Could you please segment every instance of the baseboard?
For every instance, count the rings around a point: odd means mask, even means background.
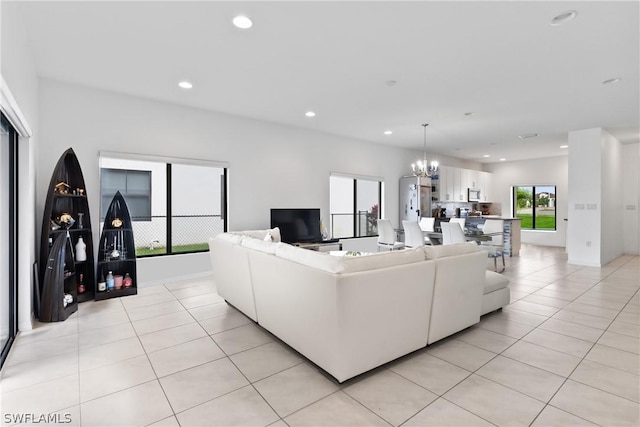
[[[578,259],[574,259],[570,257],[569,257],[567,261],[570,264],[589,267],[602,267],[602,263],[595,263],[591,261],[582,260]]]
[[[168,277],[163,279],[148,281],[140,281],[138,288],[145,288],[164,284],[169,282],[173,282],[187,280],[200,279],[198,278],[210,277],[213,273],[210,271],[203,272],[185,275],[175,276]]]

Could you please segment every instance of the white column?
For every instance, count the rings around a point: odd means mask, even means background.
[[[601,266],[614,259],[623,253],[622,236],[622,157],[621,144],[612,136],[601,128],[593,128],[569,133],[569,176],[568,207],[569,217],[567,247],[570,263],[591,266]]]

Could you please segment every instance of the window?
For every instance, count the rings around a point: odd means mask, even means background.
[[[521,225],[522,229],[537,230],[556,230],[556,187],[548,185],[541,185],[537,186],[517,186],[513,187],[513,208],[514,216],[522,220]]]
[[[345,238],[377,235],[377,221],[380,217],[380,212],[382,196],[382,180],[371,178],[360,178],[342,175],[332,174],[330,178],[330,228],[332,238]]]
[[[101,168],[101,220],[104,220],[107,209],[115,193],[119,190],[126,202],[133,221],[151,221],[151,170],[133,170]]]
[[[101,153],[100,163],[101,171],[101,206],[102,220],[115,192],[119,190],[127,203],[132,219],[136,252],[136,257],[208,251],[208,238],[226,231],[226,187],[227,169],[225,163],[114,153]]]

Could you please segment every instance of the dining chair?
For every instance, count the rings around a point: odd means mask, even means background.
[[[443,222],[441,223],[442,235],[442,241],[443,245],[455,244],[456,243],[465,243],[466,241],[464,233],[459,223]]]
[[[501,256],[503,266],[500,272],[504,272],[506,268],[504,256],[504,220],[488,220],[485,221],[483,228],[483,234],[491,234],[491,240],[487,241],[481,242],[481,248],[487,251],[488,257],[494,259],[494,270],[498,273],[497,264],[497,258]]]
[[[430,239],[425,233],[431,232],[435,232],[435,217],[422,217],[419,222],[419,226],[423,233],[424,237],[424,245],[431,245],[434,243]]]
[[[414,248],[421,247],[425,245],[425,238],[422,230],[419,225],[417,221],[409,221],[403,220],[402,223],[404,231],[405,239],[405,246],[410,248]]]
[[[405,246],[405,244],[396,240],[396,233],[389,219],[377,219],[378,231],[378,249],[383,248],[390,249],[388,250],[403,249]]]
[[[449,222],[452,223],[456,223],[460,224],[461,227],[463,231],[464,231],[466,223],[466,218],[451,218]]]
[[[419,222],[419,226],[422,230],[424,232],[434,232],[435,218],[433,217],[421,217],[420,221]]]

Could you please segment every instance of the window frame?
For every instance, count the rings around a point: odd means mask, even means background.
[[[361,211],[358,211],[358,181],[363,181],[376,182],[378,194],[377,201],[378,206],[377,219],[382,218],[384,180],[379,177],[362,176],[356,175],[336,173],[331,173],[330,177],[344,178],[352,180],[352,186],[353,195],[352,206],[352,212],[348,213],[352,215],[352,225],[353,235],[334,237],[333,217],[334,213],[329,208],[330,222],[329,226],[331,238],[346,239],[371,237],[375,237],[378,235],[362,235],[359,218]],[[331,201],[331,193],[329,197]]]
[[[9,201],[8,206],[8,226],[5,230],[7,235],[7,243],[9,247],[8,256],[8,269],[7,274],[9,285],[8,306],[8,313],[9,317],[7,341],[0,348],[0,369],[4,365],[10,350],[15,340],[18,330],[17,324],[18,308],[18,300],[19,296],[17,291],[18,279],[18,254],[19,246],[18,235],[19,219],[18,186],[19,172],[18,151],[19,135],[17,130],[3,112],[0,115],[0,119],[2,126],[7,128],[9,144],[8,151],[8,162],[9,166],[8,175],[8,184],[9,192],[2,197],[8,197]]]
[[[132,220],[139,221],[146,221],[150,222],[152,219],[152,171],[125,169],[118,169],[111,167],[100,168],[100,199],[101,206],[100,219],[101,223],[105,217],[102,211],[104,199],[107,196],[107,200],[111,200],[119,190],[125,201],[131,198],[140,198],[144,197],[147,199],[145,204],[147,205],[149,214],[144,216],[132,215]],[[130,194],[128,190],[128,184],[127,180],[130,173],[136,173],[140,175],[147,175],[149,182],[149,190],[147,194],[143,195],[138,195]],[[105,188],[103,184],[103,171],[115,172],[116,171],[124,172],[125,178],[125,186],[127,187],[124,191],[119,189],[113,191],[110,188],[106,195],[104,192]],[[109,202],[106,202],[104,207],[105,211],[108,208]]]
[[[141,258],[148,258],[209,252],[209,248],[199,250],[181,251],[173,251],[172,238],[172,194],[171,167],[173,164],[201,166],[223,169],[222,175],[221,190],[220,218],[223,223],[223,232],[228,232],[228,174],[229,162],[211,161],[193,159],[157,156],[128,153],[101,151],[99,154],[99,159],[105,158],[152,162],[165,165],[166,169],[166,223],[165,227],[166,239],[166,252],[157,254],[148,254],[140,255],[136,254],[136,259]],[[153,195],[153,188],[151,188],[150,202]],[[151,212],[151,218],[153,218],[153,209]],[[102,203],[102,193],[100,199]],[[105,169],[112,169],[108,167]],[[102,191],[102,184],[100,188]]]
[[[531,188],[533,201],[532,206],[532,224],[531,228],[526,228],[521,225],[521,229],[526,231],[547,232],[555,232],[558,230],[557,211],[557,185],[549,184],[540,184],[536,185],[514,185],[512,188],[512,215],[514,218],[518,218],[517,213],[517,188]],[[536,212],[538,208],[535,202],[536,194],[536,187],[550,187],[554,189],[554,216],[553,214],[554,221],[553,228],[536,228],[536,218],[537,214]]]

